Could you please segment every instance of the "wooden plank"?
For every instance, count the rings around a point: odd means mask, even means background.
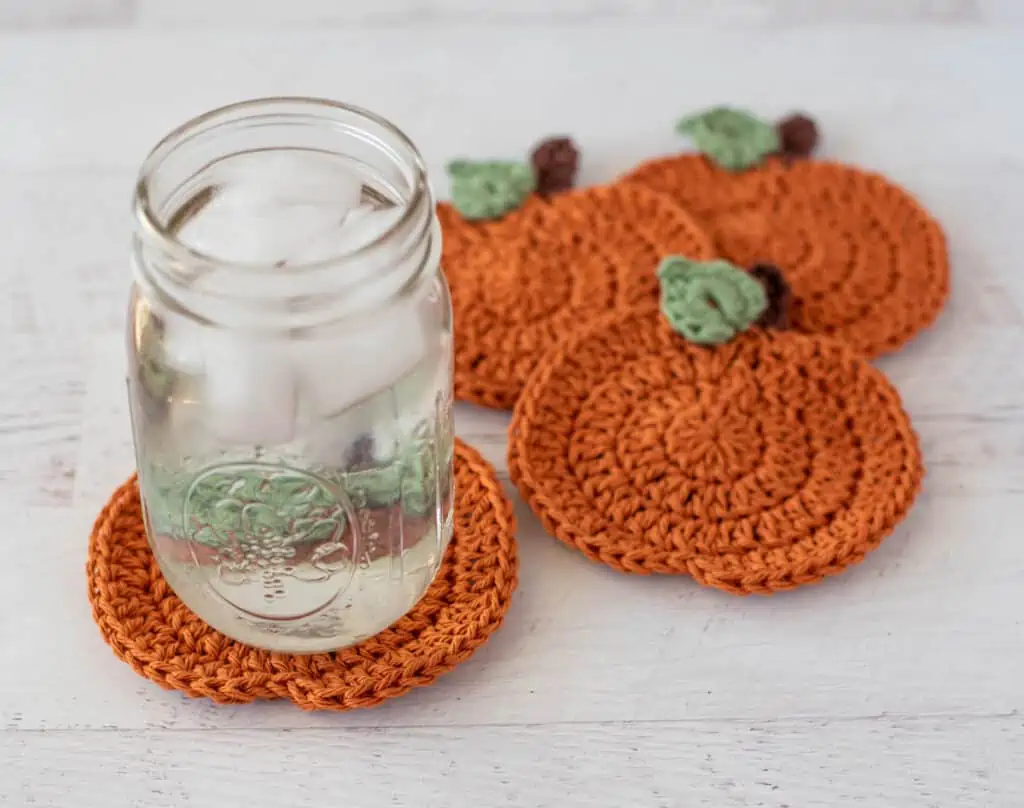
[[[13,805],[172,808],[219,808],[223,806],[326,805],[342,802],[368,806],[421,806],[425,808],[472,808],[495,805],[546,808],[603,806],[813,808],[853,805],[934,808],[958,805],[1015,808],[1024,789],[1024,728],[1021,717],[1015,716],[905,718],[884,716],[872,720],[772,722],[679,722],[574,724],[516,727],[345,729],[340,721],[331,728],[280,733],[255,730],[160,732],[49,732],[0,734],[0,754],[8,771],[0,783],[0,799]]]

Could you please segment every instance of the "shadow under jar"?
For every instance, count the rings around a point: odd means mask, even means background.
[[[448,291],[439,267],[440,233],[421,157],[408,139],[388,122],[359,109],[314,99],[266,99],[229,106],[197,118],[172,133],[155,148],[142,167],[135,195],[134,283],[128,321],[128,385],[139,477],[149,542],[167,580],[181,600],[210,625],[240,642],[272,650],[311,653],[346,647],[381,631],[412,608],[433,580],[451,535],[453,470],[451,309]]]

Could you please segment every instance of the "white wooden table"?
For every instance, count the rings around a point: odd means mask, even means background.
[[[554,2],[386,1],[367,10],[325,0],[263,3],[137,0],[0,0],[0,280],[0,511],[4,531],[0,569],[0,805],[81,807],[382,806],[472,807],[679,806],[1020,806],[1024,801],[1024,301],[1024,117],[1019,87],[1024,61],[1024,5],[1015,0],[907,2]],[[726,101],[772,115],[804,107],[823,124],[827,154],[883,171],[916,192],[948,228],[954,263],[954,296],[937,326],[881,365],[897,384],[921,435],[929,471],[925,492],[908,520],[861,567],[821,586],[769,599],[736,599],[681,580],[621,577],[557,545],[520,506],[521,585],[506,625],[475,658],[437,684],[373,711],[342,715],[304,714],[282,703],[224,709],[159,690],[114,658],[90,619],[83,570],[88,528],[106,494],[131,471],[120,330],[128,281],[129,197],[134,168],[161,133],[206,107],[271,93],[325,95],[362,104],[393,118],[419,143],[438,179],[449,156],[520,156],[539,136],[568,131],[584,146],[586,182],[607,180],[641,159],[680,148],[671,124],[683,112]],[[458,431],[503,469],[505,416],[461,410]]]

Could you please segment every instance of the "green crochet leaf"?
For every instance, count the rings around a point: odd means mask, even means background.
[[[758,164],[766,155],[779,151],[781,143],[776,127],[744,111],[723,107],[718,107],[681,119],[676,126],[678,132],[691,137],[699,150],[721,167],[731,171],[739,171]]]
[[[514,162],[493,161],[477,162],[458,160],[450,163],[447,168],[450,179],[452,204],[465,219],[482,220],[498,218],[519,207],[535,187],[535,177],[531,168],[525,164]]]
[[[671,256],[664,259],[658,269],[661,291],[661,311],[674,329],[690,342],[707,345],[723,343],[752,325],[767,307],[768,303],[764,289],[760,282],[748,273],[724,260],[701,262],[678,256]]]

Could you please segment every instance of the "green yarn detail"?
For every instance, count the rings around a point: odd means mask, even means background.
[[[305,473],[279,467],[238,464],[227,464],[220,469],[213,468],[197,476],[186,470],[170,470],[158,465],[150,466],[143,477],[149,519],[155,532],[173,535],[183,527],[194,542],[213,548],[230,546],[233,540],[245,536],[267,539],[275,536],[286,537],[289,544],[326,540],[344,530],[347,515],[337,501]]]
[[[390,507],[401,502],[404,511],[422,516],[431,512],[435,505],[435,490],[438,483],[433,467],[434,449],[426,450],[421,446],[417,449],[409,448],[398,461],[389,465],[362,471],[351,472],[346,475],[343,485],[348,495],[355,501],[363,501],[371,507]]]
[[[732,171],[740,171],[758,164],[766,155],[779,151],[781,144],[776,127],[744,111],[725,107],[718,107],[681,119],[676,126],[678,132],[691,137],[699,150],[724,169]]]
[[[661,310],[672,327],[690,342],[706,345],[722,343],[751,326],[766,309],[768,301],[762,284],[747,272],[724,260],[694,261],[678,256],[664,258],[658,269],[661,291]]]
[[[311,480],[307,472],[239,463],[227,465],[222,473],[208,472],[197,475],[186,469],[171,470],[159,465],[150,466],[143,479],[150,521],[156,533],[175,534],[181,522],[192,531],[191,540],[210,547],[228,546],[233,535],[265,537],[274,535],[287,536],[289,543],[324,540],[343,529],[347,518],[341,505],[324,488]],[[342,489],[357,508],[389,508],[400,504],[404,513],[423,517],[434,511],[437,480],[434,463],[435,448],[419,444],[408,446],[402,454],[384,465],[358,471],[339,472],[331,469],[315,469],[317,474]]]
[[[477,162],[458,160],[450,163],[447,168],[450,179],[452,204],[463,217],[470,220],[482,220],[498,218],[519,207],[536,186],[535,176],[532,169],[523,163],[500,161]]]

